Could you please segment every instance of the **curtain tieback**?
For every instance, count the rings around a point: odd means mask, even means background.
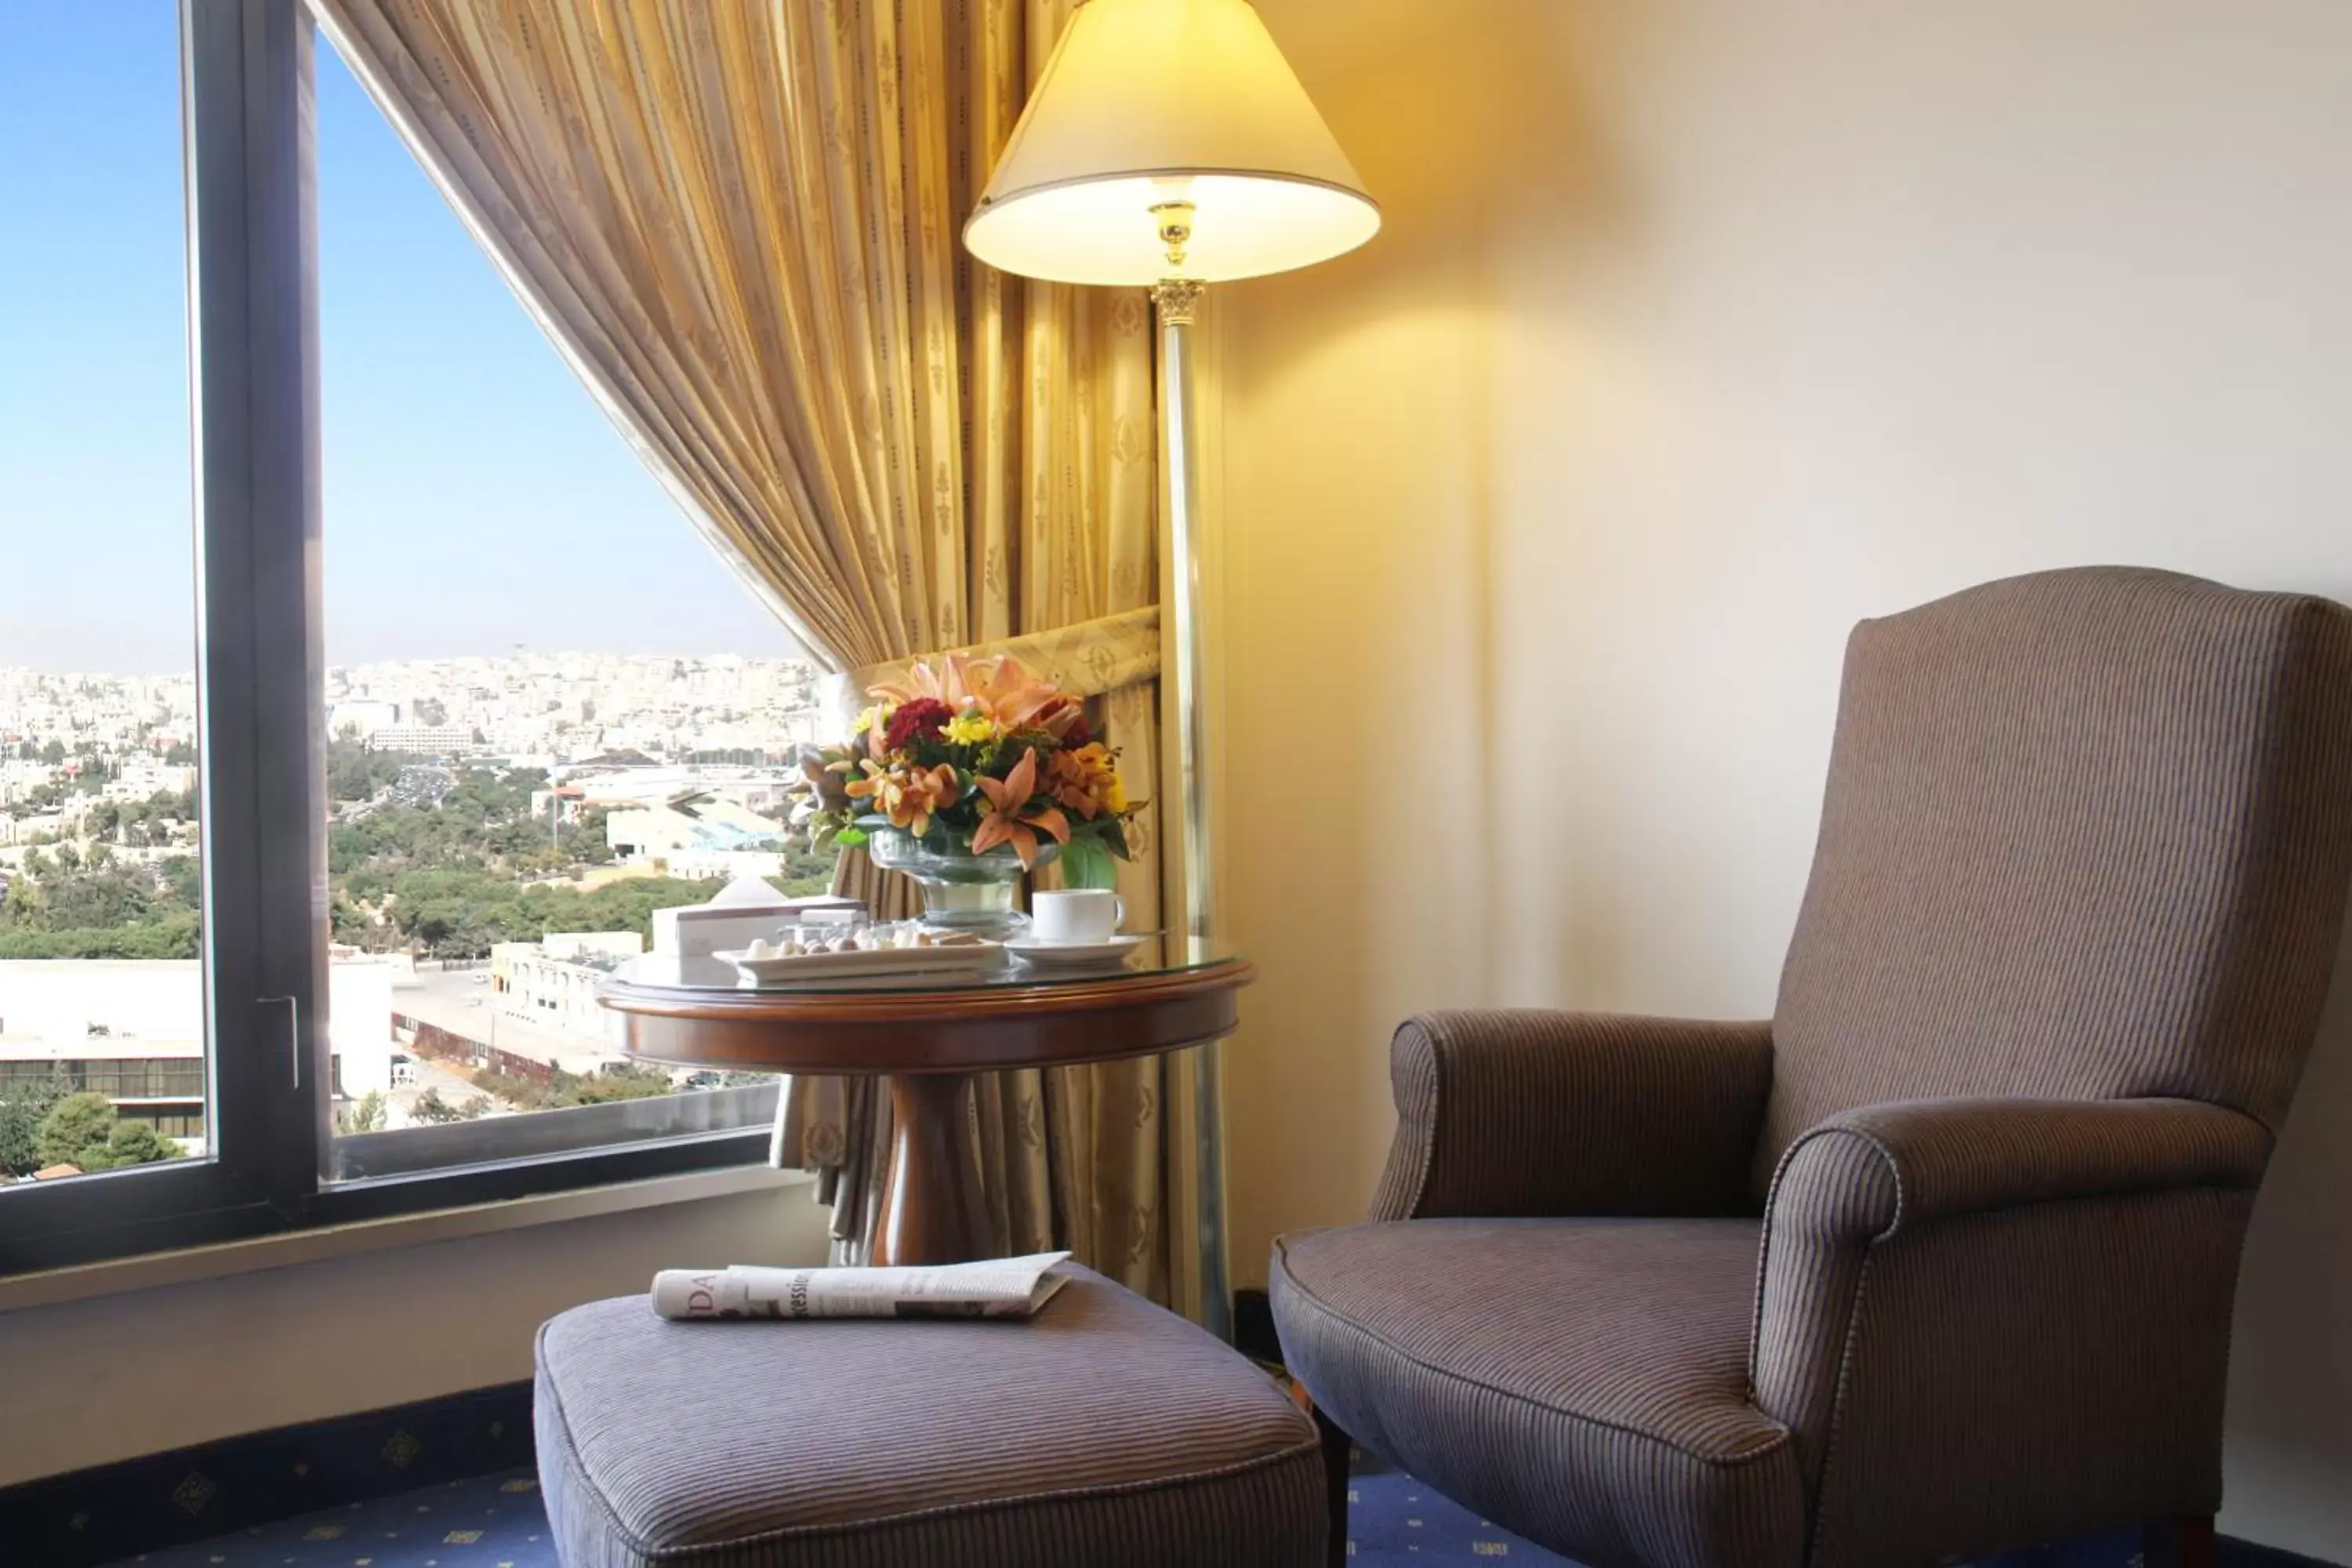
[[[867,692],[877,685],[903,683],[913,666],[953,655],[969,659],[1011,655],[1034,676],[1084,700],[1158,678],[1161,666],[1160,608],[1151,605],[1058,628],[914,658],[877,663],[820,679],[822,708],[831,718],[827,732],[839,732],[866,703]]]

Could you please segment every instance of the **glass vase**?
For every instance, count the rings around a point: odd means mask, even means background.
[[[1014,899],[1025,868],[1009,846],[998,846],[982,855],[972,855],[967,838],[938,828],[920,837],[897,828],[874,829],[866,847],[875,865],[908,876],[919,885],[924,901],[923,923],[935,928],[969,931],[995,939],[1016,933],[1027,926],[1028,917],[1015,907]],[[1033,865],[1041,868],[1059,858],[1061,846],[1048,838],[1041,843]]]

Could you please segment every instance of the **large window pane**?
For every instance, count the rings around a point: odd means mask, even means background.
[[[198,775],[180,41],[177,9],[166,0],[125,0],[103,5],[0,5],[0,1178],[51,1178],[187,1158],[206,1152],[209,1072],[199,953]]]
[[[317,53],[331,961],[330,969],[337,1176],[377,1175],[758,1124],[773,1102],[770,1080],[640,1067],[626,1060],[593,991],[605,971],[648,939],[653,910],[705,900],[731,876],[760,875],[790,890],[816,890],[829,867],[783,852],[785,753],[813,733],[809,666],[677,514],[321,37]]]

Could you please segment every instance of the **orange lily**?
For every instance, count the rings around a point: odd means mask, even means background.
[[[1034,868],[1040,847],[1037,835],[1040,830],[1062,844],[1067,842],[1071,834],[1066,816],[1047,801],[1033,801],[1037,784],[1037,754],[1032,746],[1004,781],[982,777],[974,780],[991,805],[973,832],[971,853],[981,855],[1000,844],[1010,843],[1024,868]]]
[[[1122,815],[1129,805],[1108,748],[1098,741],[1079,748],[1055,752],[1048,762],[1048,788],[1055,800],[1083,820],[1090,821],[1106,813]]]
[[[947,654],[937,668],[924,661],[910,666],[906,682],[874,686],[868,694],[882,702],[894,705],[920,697],[936,698],[959,715],[973,713],[993,720],[1005,732],[1037,729],[1059,737],[1066,733],[1083,711],[1078,700],[1033,675],[1011,654],[975,659]]]
[[[869,799],[894,826],[920,837],[929,832],[933,816],[960,801],[963,791],[953,768],[943,764],[927,769],[888,770],[869,760],[861,764],[866,775],[847,784],[846,794],[855,798]]]

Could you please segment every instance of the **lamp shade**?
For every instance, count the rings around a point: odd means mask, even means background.
[[[1247,0],[1084,0],[1069,20],[964,232],[965,245],[985,263],[1024,276],[1081,284],[1142,285],[1175,275],[1212,282],[1301,268],[1360,247],[1378,230],[1381,213]],[[1183,264],[1171,266],[1156,206],[1191,203]]]

